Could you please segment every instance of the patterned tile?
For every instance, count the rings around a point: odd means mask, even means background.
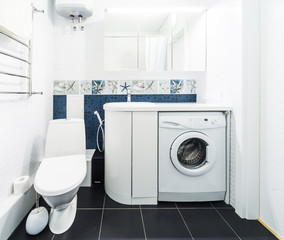
[[[171,80],[170,83],[170,92],[171,94],[175,94],[182,93],[184,86],[184,80]]]
[[[80,94],[81,94],[88,95],[86,94],[91,95],[92,93],[92,81],[84,80],[82,81],[80,81]]]
[[[53,92],[54,95],[65,95],[66,93],[66,81],[54,81]]]
[[[120,91],[119,80],[107,80],[106,82],[105,89],[105,93],[108,94],[116,94],[120,93]]]
[[[96,80],[88,81],[90,80],[74,81],[54,81],[54,95],[79,94],[87,95],[112,94],[126,94],[127,89],[131,89],[132,94],[196,94],[196,86],[197,80],[195,79],[182,80],[178,79],[174,79],[172,80]]]
[[[59,119],[66,118],[66,95],[60,96],[54,95],[53,98],[53,119]]]
[[[169,94],[170,92],[170,84],[169,80],[159,80],[159,93],[162,94]]]
[[[158,80],[145,80],[145,93],[148,94],[157,94],[158,92]]]
[[[118,92],[122,93],[126,93],[127,91],[127,89],[131,89],[131,83],[133,83],[129,80],[120,80],[120,91]]]
[[[144,92],[145,85],[144,80],[132,80],[131,89],[131,93],[136,94],[143,94]]]
[[[66,90],[68,95],[71,94],[79,94],[79,81],[67,81],[67,83]]]
[[[195,94],[196,92],[196,86],[197,82],[196,79],[193,79],[189,80],[184,80],[184,88],[182,93],[187,94]]]
[[[98,94],[103,94],[105,89],[105,81],[103,80],[93,80],[92,83],[92,93],[93,95]]]

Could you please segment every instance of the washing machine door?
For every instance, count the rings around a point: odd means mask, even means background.
[[[199,132],[186,132],[175,139],[171,146],[170,153],[171,160],[176,169],[185,175],[192,176],[199,176],[204,174],[211,169],[214,164],[216,160],[216,151],[214,142],[204,134]]]

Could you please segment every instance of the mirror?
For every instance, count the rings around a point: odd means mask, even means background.
[[[134,70],[145,71],[205,71],[206,61],[206,10],[192,11],[162,11],[151,9],[142,9],[130,12],[129,9],[109,9],[106,11],[105,24],[104,47],[104,68],[108,71]]]

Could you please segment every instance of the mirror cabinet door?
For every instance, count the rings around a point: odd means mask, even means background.
[[[155,12],[144,10],[146,11],[136,13],[116,12],[107,12],[105,17],[104,58],[105,70],[109,71],[132,70],[161,72],[159,71],[205,71],[206,63],[206,11],[196,12]]]
[[[176,13],[174,18],[173,25],[173,70],[178,71],[205,71],[206,69],[206,11],[201,12],[187,14],[186,12],[180,13]]]
[[[139,70],[146,71],[164,71],[171,70],[171,48],[172,26],[169,13],[165,12],[163,13],[149,12],[140,16],[139,25]]]
[[[139,17],[132,13],[125,13],[115,12],[113,13],[106,13],[105,21],[104,26],[104,69],[107,71],[134,70],[137,70],[138,64],[138,31]]]

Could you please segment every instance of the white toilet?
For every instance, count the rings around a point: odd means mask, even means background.
[[[34,185],[35,190],[40,194],[50,206],[51,208],[49,223],[50,230],[56,234],[60,234],[68,230],[75,219],[77,207],[77,192],[86,175],[86,158],[85,154],[86,150],[85,137],[85,128],[83,119],[62,119],[50,121],[47,133],[45,151],[45,157],[42,161],[35,176]]]

